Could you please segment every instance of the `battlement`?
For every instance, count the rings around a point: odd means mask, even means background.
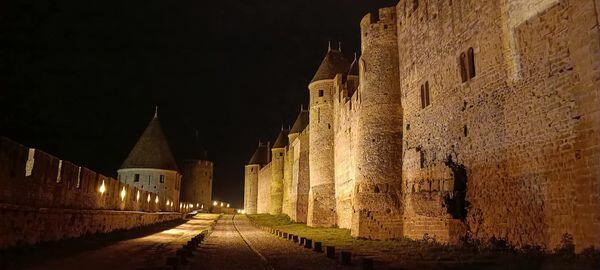
[[[179,211],[179,201],[172,202],[166,197],[132,187],[113,178],[95,172],[87,168],[60,159],[42,151],[24,146],[4,137],[0,137],[0,203],[39,208],[111,210],[140,211],[148,212],[171,211]]]
[[[396,11],[396,7],[385,7],[387,8],[382,8],[369,13],[363,17],[360,23],[361,29],[368,27],[372,27],[373,25],[377,25],[396,24],[396,18],[397,20]]]

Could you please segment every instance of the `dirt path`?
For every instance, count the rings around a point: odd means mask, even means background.
[[[199,250],[190,269],[242,269],[246,270],[257,269],[351,269],[342,266],[333,260],[326,258],[323,254],[314,252],[296,245],[291,242],[262,231],[251,225],[246,216],[223,216],[211,234]]]

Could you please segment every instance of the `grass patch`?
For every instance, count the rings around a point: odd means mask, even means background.
[[[542,254],[538,252],[527,252],[478,246],[455,246],[439,243],[431,239],[415,240],[405,238],[383,241],[352,238],[349,229],[313,227],[309,227],[301,223],[295,223],[286,215],[255,214],[247,216],[259,225],[274,228],[284,232],[301,236],[323,243],[323,246],[334,246],[339,250],[351,250],[352,252],[372,257],[390,267],[427,268],[436,269],[440,268],[451,269],[504,269],[508,268],[519,269],[600,269],[600,259],[597,252],[590,252],[595,256],[578,255],[574,260],[568,260],[555,254]]]

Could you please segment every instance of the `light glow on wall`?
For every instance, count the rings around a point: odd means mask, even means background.
[[[147,197],[147,202],[149,203],[151,199],[151,197],[149,193]]]
[[[218,202],[216,201],[214,201],[213,204],[213,206],[217,206]]]
[[[227,205],[227,208],[231,207],[230,206],[229,202]]]
[[[136,201],[139,201],[140,197],[140,192],[138,189],[136,197]]]
[[[158,204],[159,203],[159,199],[158,194],[155,199],[155,203]]]
[[[224,205],[225,204],[221,202],[220,206],[223,207]]]
[[[99,192],[102,194],[104,194],[106,190],[106,188],[104,180],[103,179],[101,186],[99,188]]]
[[[123,187],[121,192],[120,193],[121,200],[124,201],[126,194],[126,192],[125,187]]]

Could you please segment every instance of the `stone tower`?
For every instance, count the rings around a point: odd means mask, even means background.
[[[271,165],[271,171],[272,175],[270,189],[271,189],[271,193],[270,214],[276,215],[282,213],[283,201],[283,192],[284,170],[286,150],[288,145],[288,136],[289,130],[287,130],[282,127],[282,129],[274,143],[271,149],[272,156]]]
[[[212,199],[213,164],[209,159],[206,151],[201,148],[198,137],[197,135],[192,149],[192,153],[188,153],[188,158],[183,161],[182,172],[183,172],[181,196],[181,201],[198,205],[203,209],[207,209],[211,205]]]
[[[247,214],[257,214],[258,194],[258,178],[259,172],[262,166],[268,163],[269,155],[269,148],[268,144],[264,144],[259,142],[258,146],[255,152],[248,163],[245,167],[244,192],[244,209]]]
[[[157,193],[163,202],[173,202],[174,205],[178,205],[179,201],[181,177],[175,159],[172,154],[165,135],[160,124],[157,112],[124,162],[118,172],[118,178],[120,181],[146,191]]]
[[[352,220],[352,236],[363,237],[378,239],[384,239],[402,236],[401,178],[402,162],[402,133],[403,123],[402,118],[401,95],[399,80],[399,64],[395,7],[382,9],[363,18],[361,22],[362,47],[362,55],[359,61],[360,85],[358,91],[359,106],[356,117],[357,124],[356,149],[356,179],[354,199],[354,208]]]
[[[335,210],[336,206],[335,195],[333,140],[333,80],[338,73],[345,74],[349,68],[349,63],[344,57],[340,49],[334,50],[330,46],[325,57],[308,87],[310,92],[309,119],[309,124],[310,132],[309,137],[310,157],[309,161],[310,173],[310,185],[308,209],[307,224],[310,226],[319,226],[330,227],[336,225],[336,217]]]

